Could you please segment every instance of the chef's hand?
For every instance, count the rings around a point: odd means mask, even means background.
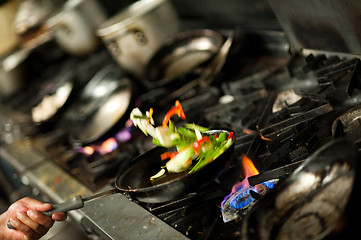
[[[5,240],[36,240],[40,238],[47,233],[49,229],[54,225],[54,221],[64,221],[67,217],[67,213],[55,213],[50,217],[45,215],[39,212],[48,211],[52,209],[52,204],[43,203],[34,199],[26,197],[15,202],[9,207],[7,211],[0,215],[0,239]],[[6,226],[9,219],[11,224],[16,228],[14,229],[10,229]]]

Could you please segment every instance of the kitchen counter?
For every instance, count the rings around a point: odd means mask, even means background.
[[[86,203],[83,209],[68,212],[71,220],[80,225],[88,233],[97,235],[105,239],[171,239],[175,240],[188,238],[171,227],[155,216],[150,213],[142,207],[131,201],[124,194],[119,193],[100,198],[91,202]],[[29,138],[18,136],[13,132],[9,132],[8,143],[1,142],[0,149],[0,158],[13,169],[23,183],[37,189],[53,203],[59,203],[70,199],[76,195],[80,195],[86,197],[95,194],[84,185],[50,159],[43,153],[33,147],[32,142]],[[22,117],[18,113],[4,108],[0,108],[0,125],[4,137],[4,127],[9,121],[9,119],[18,119]],[[112,186],[106,186],[98,192],[108,190]]]

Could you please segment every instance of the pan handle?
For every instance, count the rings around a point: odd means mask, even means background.
[[[73,198],[67,201],[63,202],[62,203],[53,205],[53,206],[52,210],[46,212],[42,212],[43,214],[48,216],[52,216],[53,213],[60,212],[67,212],[71,210],[74,210],[82,208],[84,206],[84,202],[81,196],[79,195],[78,195]],[[10,229],[15,229],[15,228],[8,220],[7,225],[7,227]]]

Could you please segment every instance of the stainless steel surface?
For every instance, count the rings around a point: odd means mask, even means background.
[[[284,31],[291,45],[295,51],[299,51],[304,48],[346,53],[361,54],[361,38],[359,31],[361,24],[359,20],[359,14],[361,10],[361,2],[356,0],[349,1],[335,0],[321,0],[301,1],[293,0],[289,1],[275,0],[268,0]]]
[[[179,21],[176,13],[170,1],[166,0],[141,0],[131,5],[127,8],[111,18],[99,27],[97,34],[104,42],[107,46],[110,52],[122,68],[130,72],[139,78],[143,76],[144,68],[151,57],[167,38],[171,38],[180,30]]]
[[[189,239],[172,228],[171,228],[165,223],[135,203],[130,201],[123,194],[114,194],[86,204],[82,210],[81,210],[85,216],[82,220],[82,224],[84,228],[95,232],[102,237],[113,240],[120,239],[168,239],[172,240]]]

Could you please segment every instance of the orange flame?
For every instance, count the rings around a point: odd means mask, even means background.
[[[271,141],[273,140],[264,136],[263,135],[260,131],[259,133],[258,132],[250,129],[244,128],[243,127],[242,132],[246,134],[246,135],[250,135],[253,134],[258,133],[259,134],[261,138],[262,139],[266,141]]]
[[[244,188],[249,186],[248,177],[250,177],[259,174],[259,172],[250,158],[248,158],[244,153],[242,156],[242,165],[244,170],[244,174],[245,176],[242,182],[239,182],[235,184],[232,188],[232,194],[236,192],[241,188]]]
[[[83,147],[78,150],[79,151],[89,156],[91,156],[95,151],[103,155],[104,155],[111,152],[117,148],[118,146],[117,140],[113,137],[108,139],[99,145],[92,145]]]
[[[232,188],[232,190],[230,194],[225,197],[221,204],[222,210],[226,201],[235,193],[240,190],[240,189],[249,187],[250,185],[248,181],[248,177],[250,177],[254,175],[259,174],[259,172],[251,160],[244,154],[242,154],[242,164],[244,171],[244,176],[245,174],[243,181],[241,182],[236,183]]]
[[[92,155],[94,152],[95,151],[93,147],[87,146],[86,146],[82,148],[82,152],[87,155]]]
[[[98,150],[101,153],[109,153],[116,149],[118,145],[116,139],[114,138],[109,138],[109,139],[103,142]]]
[[[254,175],[259,174],[259,172],[252,161],[247,156],[243,154],[242,157],[242,165],[244,169],[245,173],[245,178],[247,178]]]

